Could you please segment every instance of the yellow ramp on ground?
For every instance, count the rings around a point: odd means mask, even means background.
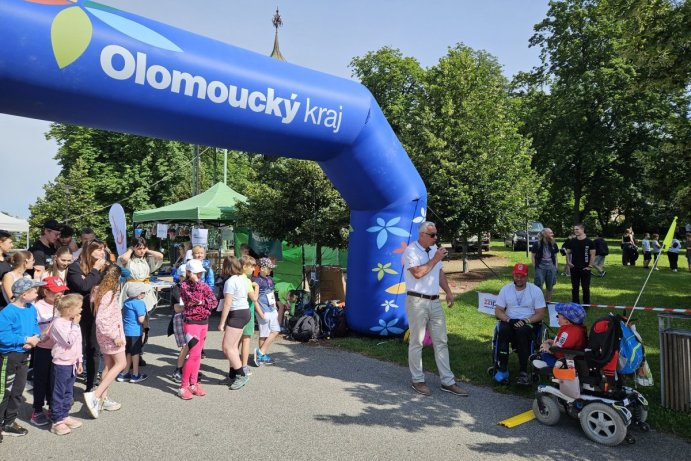
[[[511,428],[535,419],[534,411],[530,410],[525,412],[504,420],[497,423],[498,424],[506,427]]]

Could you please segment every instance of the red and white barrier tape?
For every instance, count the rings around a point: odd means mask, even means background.
[[[678,308],[676,309],[672,308],[654,307],[640,307],[636,306],[634,310],[649,311],[661,312],[670,313],[678,313],[691,314],[691,309]],[[599,304],[582,304],[582,306],[587,307],[593,307],[613,309],[620,309],[633,310],[634,306],[605,305]],[[552,302],[551,304],[558,304]]]

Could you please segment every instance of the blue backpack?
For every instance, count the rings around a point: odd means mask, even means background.
[[[347,335],[347,326],[345,318],[345,309],[331,302],[328,302],[321,313],[322,327],[322,335],[327,338],[345,336]]]
[[[632,329],[628,327],[624,321],[620,321],[622,336],[620,343],[618,365],[617,370],[620,375],[628,375],[632,374],[642,365],[643,359],[643,346]]]

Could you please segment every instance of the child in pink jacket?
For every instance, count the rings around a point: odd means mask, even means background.
[[[73,391],[76,375],[83,373],[82,360],[82,337],[79,323],[81,316],[83,296],[78,294],[69,294],[57,300],[55,306],[60,316],[54,320],[50,329],[50,335],[54,342],[52,353],[54,369],[54,387],[52,401],[53,406],[52,417],[53,424],[50,431],[57,435],[65,435],[70,433],[72,429],[80,427],[83,423],[69,416],[69,412],[73,399]]]

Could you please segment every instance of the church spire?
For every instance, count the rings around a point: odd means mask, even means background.
[[[286,61],[281,52],[279,47],[278,32],[278,28],[282,26],[283,22],[281,17],[279,13],[278,6],[272,20],[272,22],[275,29],[275,37],[273,49],[270,55],[270,57],[277,59],[281,61]]]

